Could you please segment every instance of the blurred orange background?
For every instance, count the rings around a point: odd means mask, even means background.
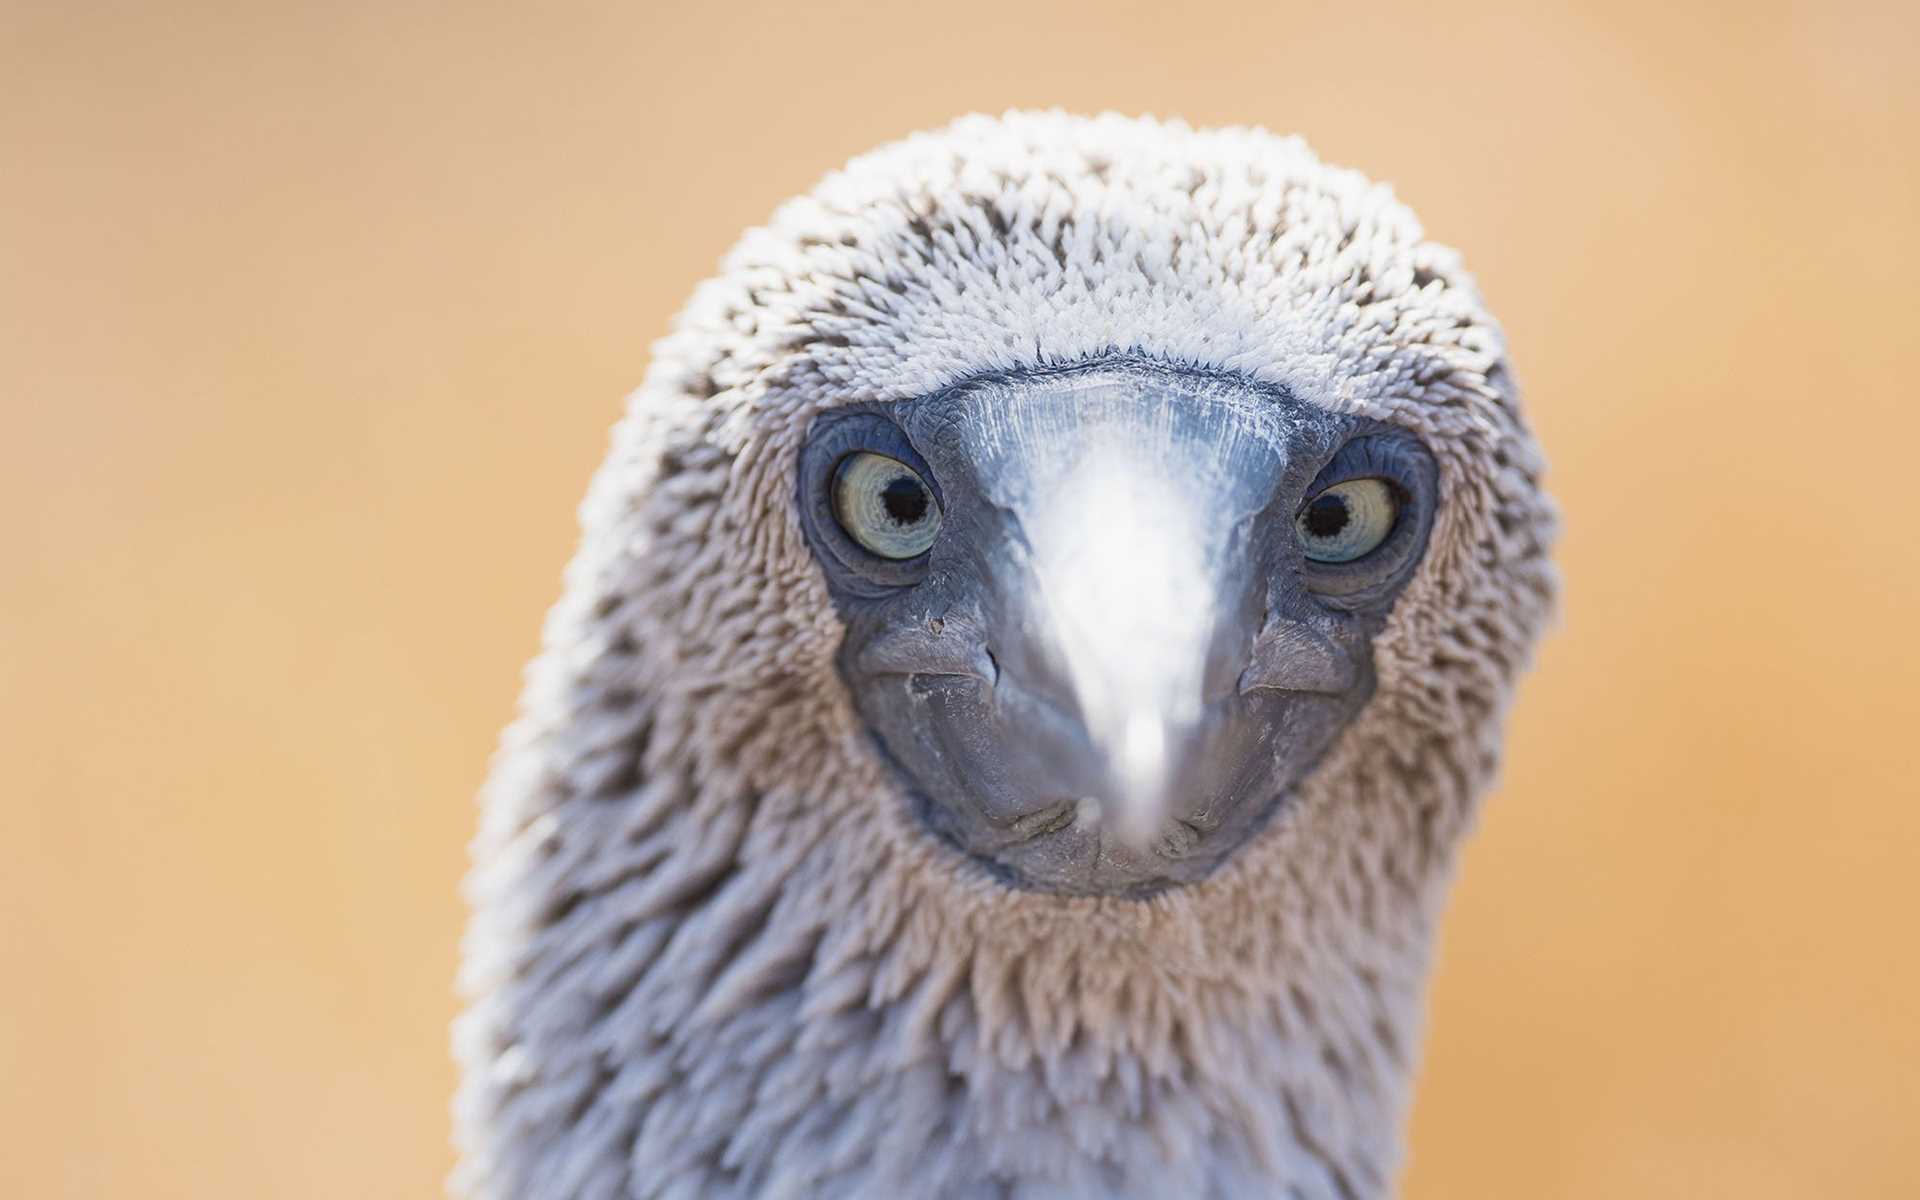
[[[1680,4],[1138,4],[794,5],[30,4],[0,9],[0,894],[0,1195],[411,1198],[436,1193],[450,1164],[448,1035],[473,797],[574,538],[574,507],[653,339],[739,233],[853,153],[970,110],[1114,108],[1303,132],[1326,157],[1392,181],[1439,239],[1460,246],[1506,324],[1565,515],[1566,614],[1520,698],[1505,779],[1468,851],[1442,943],[1405,1186],[1408,1197],[1912,1197],[1920,1113],[1920,787],[1914,779],[1920,674],[1915,277],[1920,277],[1920,11],[1910,4],[1752,3],[1718,14]]]

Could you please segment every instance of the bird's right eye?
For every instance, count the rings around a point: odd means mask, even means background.
[[[1392,532],[1398,515],[1398,503],[1390,483],[1377,477],[1347,480],[1327,487],[1304,506],[1296,518],[1297,535],[1307,559],[1322,563],[1347,563],[1363,557],[1384,543]]]
[[[939,533],[942,516],[936,497],[924,479],[905,462],[873,451],[859,451],[845,457],[836,467],[831,490],[834,516],[846,533],[865,550],[888,560],[907,560],[926,553]]]

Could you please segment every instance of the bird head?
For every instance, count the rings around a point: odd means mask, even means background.
[[[486,791],[463,979],[462,1180],[485,1194],[755,1193],[972,1194],[1032,1181],[1047,1194],[1377,1194],[1391,1171],[1432,924],[1458,841],[1495,767],[1509,693],[1553,604],[1552,514],[1498,329],[1454,253],[1430,241],[1390,192],[1268,133],[1053,113],[969,119],[861,157],[748,233],[659,346],[582,508],[584,536]]]

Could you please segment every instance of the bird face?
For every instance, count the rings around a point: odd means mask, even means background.
[[[800,456],[800,520],[847,631],[837,663],[859,712],[925,826],[1011,886],[1073,894],[1142,895],[1203,879],[1272,818],[1374,691],[1371,642],[1424,553],[1439,491],[1434,458],[1413,435],[1378,421],[1337,414],[1240,377],[1114,359],[1071,369],[989,377],[913,401],[834,408],[813,420]]]

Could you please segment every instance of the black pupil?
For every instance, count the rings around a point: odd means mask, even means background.
[[[1304,514],[1304,522],[1307,533],[1316,538],[1330,538],[1340,533],[1349,522],[1349,510],[1343,497],[1330,494],[1324,494],[1311,501]]]
[[[919,482],[907,476],[896,476],[885,485],[880,494],[883,505],[889,517],[900,525],[909,526],[916,524],[924,518],[928,510],[929,498],[926,488]]]

